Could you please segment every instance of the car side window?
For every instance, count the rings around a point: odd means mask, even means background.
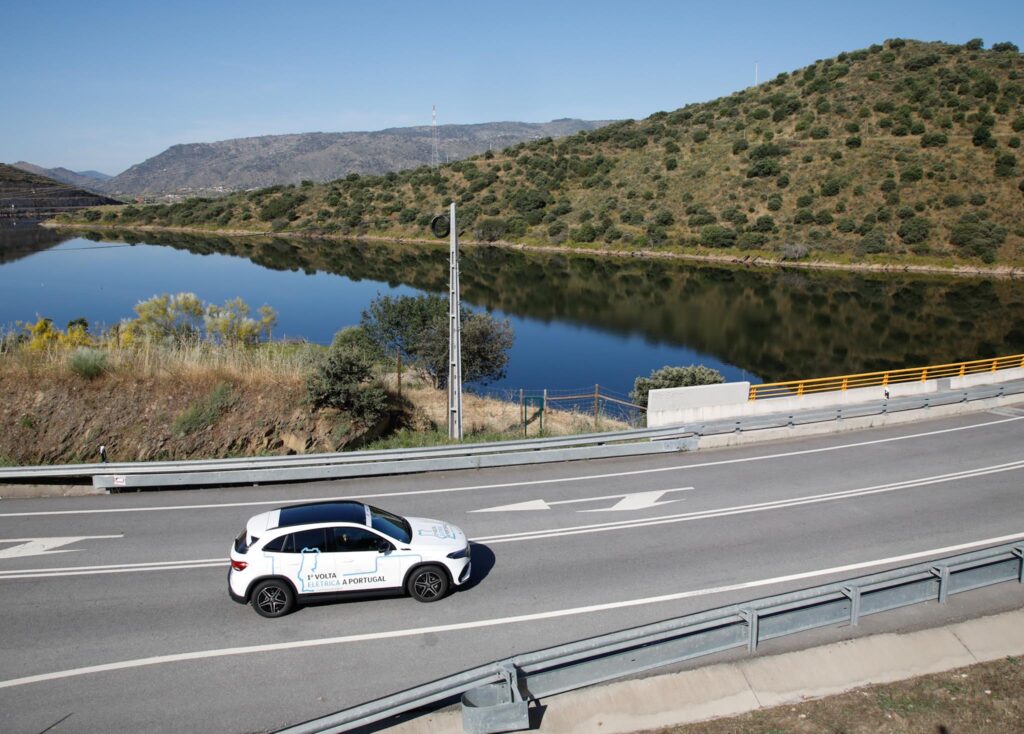
[[[379,550],[383,541],[380,536],[365,529],[354,527],[335,527],[330,529],[333,534],[334,552],[358,552]]]
[[[326,541],[327,532],[322,528],[300,531],[291,534],[292,540],[290,546],[290,552],[298,553],[310,551],[328,552],[328,546]]]
[[[283,552],[285,540],[290,538],[290,534],[278,537],[267,542],[263,547],[263,552]]]

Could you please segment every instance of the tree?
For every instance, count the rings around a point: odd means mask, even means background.
[[[257,320],[250,317],[251,309],[241,297],[226,301],[222,307],[212,304],[206,306],[204,321],[207,337],[212,340],[231,345],[254,345],[262,338],[269,340],[277,318],[275,311],[270,306],[264,305],[257,310],[261,317]]]
[[[204,317],[204,304],[194,293],[159,294],[139,303],[133,308],[139,317],[126,325],[130,341],[139,338],[182,344],[199,339],[200,333],[199,325]]]
[[[437,387],[447,385],[449,328],[448,319],[448,299],[437,295],[420,296],[377,297],[362,314],[361,325],[368,338],[387,354],[400,350],[407,360],[417,365],[428,373]],[[503,377],[514,335],[508,321],[500,322],[489,314],[472,312],[463,306],[461,316],[462,336],[463,382],[482,382]]]
[[[722,383],[726,381],[724,376],[716,370],[702,365],[691,365],[684,367],[665,366],[659,369],[652,371],[649,377],[637,377],[634,384],[634,388],[630,395],[631,400],[638,405],[646,407],[648,403],[648,394],[651,389],[658,389]]]

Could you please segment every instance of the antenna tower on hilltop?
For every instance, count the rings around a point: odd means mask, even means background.
[[[439,143],[437,125],[436,105],[432,105],[432,151],[431,166],[436,168],[439,164]]]

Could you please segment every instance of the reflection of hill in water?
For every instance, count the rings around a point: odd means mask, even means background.
[[[467,302],[525,317],[563,321],[694,349],[772,380],[857,372],[1024,352],[1024,286],[1016,282],[969,279],[700,266],[678,262],[530,253],[504,248],[465,248],[462,263],[462,293]],[[148,234],[134,241],[168,245],[199,253],[219,253],[243,256],[267,268],[330,272],[356,280],[369,279],[443,293],[447,288],[447,248],[270,239],[191,238]]]
[[[16,224],[0,220],[0,264],[13,262],[43,250],[49,249],[73,237],[68,233],[45,228],[23,221]]]

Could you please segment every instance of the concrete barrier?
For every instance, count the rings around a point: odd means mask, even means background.
[[[651,428],[686,423],[705,422],[733,418],[834,407],[883,400],[887,389],[891,398],[925,394],[951,389],[962,389],[978,385],[1013,381],[1024,378],[1024,369],[1015,368],[958,377],[891,384],[887,387],[878,386],[808,394],[801,396],[764,399],[753,401],[748,399],[750,382],[740,382],[711,385],[650,390],[648,401],[647,426]]]

